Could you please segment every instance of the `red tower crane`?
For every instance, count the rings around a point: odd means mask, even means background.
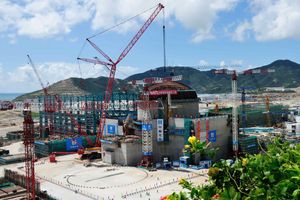
[[[34,124],[32,119],[31,112],[29,109],[25,108],[23,111],[24,118],[23,127],[23,140],[25,148],[25,164],[26,182],[27,200],[34,200],[35,198],[35,180],[34,159]]]
[[[101,111],[101,116],[99,124],[99,128],[96,139],[96,143],[95,146],[100,147],[101,143],[100,139],[102,138],[106,119],[106,114],[112,94],[113,85],[115,77],[117,66],[126,56],[141,37],[156,17],[164,7],[163,5],[159,3],[154,11],[148,19],[139,30],[126,47],[121,53],[117,60],[115,61],[114,61],[103,51],[94,43],[88,38],[86,39],[88,43],[100,53],[107,61],[102,61],[96,58],[97,59],[85,58],[78,58],[76,59],[95,64],[100,64],[106,66],[110,68],[110,73],[108,81],[106,88],[104,100]]]
[[[48,115],[49,113],[50,123],[50,128],[49,126],[50,133],[53,133],[53,122],[54,118],[53,113],[64,108],[63,107],[62,101],[59,96],[60,95],[50,95],[48,91],[48,88],[44,85],[42,80],[36,68],[36,67],[31,58],[28,54],[27,56],[29,61],[29,63],[33,69],[36,76],[42,88],[44,95],[44,110]],[[88,144],[91,146],[93,145],[92,141],[91,140],[88,136],[87,133],[82,130],[81,131],[80,125],[75,119],[73,115],[68,110],[66,113],[70,118],[72,123],[77,127],[78,127],[80,136],[81,135],[86,136]],[[41,133],[41,128],[40,131]]]
[[[49,95],[48,88],[44,85],[40,76],[30,56],[28,55],[27,55],[29,62],[29,63],[33,69],[36,76],[42,88],[44,95],[44,110],[48,115],[49,113],[49,117],[50,123],[49,130],[50,134],[52,134],[54,130],[53,129],[53,124],[54,118],[53,114],[56,110],[56,105],[55,107],[54,99],[57,99],[57,97],[53,98],[53,96]],[[40,134],[41,132],[41,128],[40,129]],[[41,127],[41,125],[39,126]]]

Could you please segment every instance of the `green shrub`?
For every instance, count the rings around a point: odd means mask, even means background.
[[[272,200],[295,199],[300,199],[300,144],[294,145],[284,142],[280,138],[275,138],[268,146],[267,150],[261,154],[251,155],[247,155],[246,157],[237,159],[232,165],[223,160],[213,165],[213,167],[209,169],[209,184],[202,186],[195,186],[189,182],[181,179],[180,184],[187,192],[176,193],[169,195],[167,199],[172,200],[182,200],[187,199],[196,200],[201,199],[205,200],[218,199],[225,200],[229,199],[240,200],[253,200],[268,199]]]

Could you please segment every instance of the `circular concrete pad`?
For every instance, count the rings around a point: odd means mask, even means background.
[[[67,178],[67,182],[71,185],[84,188],[88,188],[103,189],[121,187],[125,187],[132,184],[135,184],[147,178],[148,174],[146,170],[136,168],[124,167],[111,167],[109,168],[91,168],[91,170],[87,170],[76,174],[69,174]]]

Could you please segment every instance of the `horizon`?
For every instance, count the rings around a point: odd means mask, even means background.
[[[203,72],[218,69],[230,69],[233,67],[231,66],[218,66],[214,65],[208,66],[203,66],[206,67],[210,67],[206,70],[204,69],[202,70],[198,68],[202,66],[189,66],[183,65],[181,66],[166,66],[168,69],[168,67],[172,68],[179,67],[184,67],[194,69]],[[254,67],[250,68],[243,68],[240,66],[234,66],[237,71],[241,71],[251,69],[260,68],[265,66],[270,65],[275,62],[286,61],[292,62],[297,64],[300,65],[300,64],[292,60],[286,59],[278,59],[273,61],[268,64],[264,64],[261,66]],[[18,92],[1,92],[0,90],[0,94],[14,94],[23,95],[29,93],[38,91],[42,90],[42,88],[38,88],[38,89],[30,91]],[[158,67],[146,69],[146,71],[140,72],[134,74],[128,75],[130,76],[120,78],[116,77],[117,79],[124,80],[130,77],[131,76],[138,74],[146,73],[148,71],[157,69],[162,68],[164,68],[164,66],[159,66],[161,67]],[[78,77],[69,77],[65,79],[59,80],[58,81],[53,83],[50,85],[48,85],[48,87],[54,84],[64,80],[75,78],[83,79],[84,80],[92,78],[98,78],[102,77],[105,78],[109,78],[106,76],[99,76],[97,77],[88,77],[84,78]]]

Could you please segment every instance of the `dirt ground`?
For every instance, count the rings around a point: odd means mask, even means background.
[[[0,138],[2,135],[2,137],[6,135],[7,132],[13,131],[17,131],[22,130],[22,126],[23,120],[22,114],[20,111],[12,110],[8,110],[6,111],[0,111]]]

